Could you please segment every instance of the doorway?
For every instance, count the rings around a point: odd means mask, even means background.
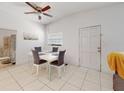
[[[94,69],[100,71],[101,71],[101,25],[95,25],[97,26],[93,26],[82,28],[79,30],[79,65],[83,67],[89,68],[90,69]]]
[[[10,66],[11,66],[11,65],[16,63],[16,35],[17,31],[15,30],[6,29],[0,28],[0,68],[4,68]]]

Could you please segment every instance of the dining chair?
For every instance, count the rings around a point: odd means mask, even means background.
[[[36,74],[40,73],[39,72],[39,67],[43,64],[47,63],[47,61],[42,59],[40,59],[38,52],[39,51],[33,50],[32,50],[34,61],[32,71],[33,74],[33,68],[36,67]]]
[[[52,52],[58,52],[58,47],[53,47],[52,50]]]
[[[62,51],[59,51],[59,53],[58,60],[52,61],[50,64],[50,72],[51,70],[51,66],[57,68],[58,72],[58,76],[61,77],[61,70],[63,67],[65,73],[65,69],[64,65],[65,67],[64,61],[64,57],[66,50]],[[50,76],[51,76],[51,75],[50,74]],[[51,78],[50,77],[50,79],[51,79]]]
[[[34,49],[38,51],[38,52],[42,52],[42,47],[34,47]]]
[[[53,47],[52,50],[52,52],[58,52],[58,47]]]

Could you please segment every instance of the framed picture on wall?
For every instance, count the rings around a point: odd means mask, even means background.
[[[34,34],[31,33],[23,32],[23,36],[24,40],[38,40],[38,36],[37,35],[33,33]]]

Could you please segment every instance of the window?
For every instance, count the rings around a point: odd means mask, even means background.
[[[63,44],[63,33],[61,32],[57,32],[59,33],[48,33],[48,45],[57,46],[62,46]]]

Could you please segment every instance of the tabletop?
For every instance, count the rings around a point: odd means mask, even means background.
[[[48,60],[46,61],[51,62],[58,59],[58,55],[55,55],[51,53],[47,53],[43,55],[38,56],[40,57],[40,59]]]

